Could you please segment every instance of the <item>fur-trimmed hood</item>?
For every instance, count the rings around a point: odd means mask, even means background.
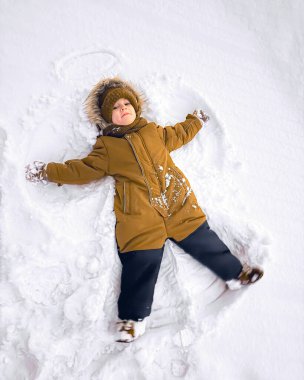
[[[108,126],[112,124],[107,122],[101,115],[101,111],[98,105],[98,100],[101,95],[107,90],[111,88],[123,87],[129,90],[135,97],[138,103],[137,117],[139,117],[142,111],[142,108],[145,102],[143,93],[137,90],[128,82],[123,80],[117,76],[116,77],[103,79],[98,82],[93,88],[84,102],[84,109],[88,117],[89,121],[97,126],[100,130],[104,130]]]

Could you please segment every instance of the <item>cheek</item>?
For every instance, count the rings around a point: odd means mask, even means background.
[[[112,121],[119,120],[119,114],[120,116],[119,112],[116,111],[118,110],[113,110],[115,111],[112,111]]]

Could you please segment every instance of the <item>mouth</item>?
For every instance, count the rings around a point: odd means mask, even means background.
[[[126,113],[121,116],[123,117],[127,115],[130,115],[130,113]]]

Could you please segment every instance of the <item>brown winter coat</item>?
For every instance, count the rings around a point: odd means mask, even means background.
[[[116,188],[114,202],[114,207],[116,218],[116,239],[120,253],[135,250],[154,249],[162,247],[166,239],[171,237],[178,241],[184,239],[207,219],[200,207],[187,179],[180,169],[175,165],[169,153],[189,142],[202,127],[201,121],[193,115],[188,114],[186,120],[173,126],[162,127],[153,122],[147,122],[144,118],[140,118],[141,128],[122,137],[106,136],[98,137],[91,153],[86,158],[69,160],[64,163],[48,163],[46,170],[49,181],[64,184],[83,184],[100,179],[107,175],[112,175],[115,179]]]

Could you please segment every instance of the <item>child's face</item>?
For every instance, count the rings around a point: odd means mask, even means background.
[[[136,113],[134,108],[128,99],[122,98],[121,98],[114,104],[112,112],[112,123],[119,125],[128,125],[132,123],[135,119],[136,117]]]

